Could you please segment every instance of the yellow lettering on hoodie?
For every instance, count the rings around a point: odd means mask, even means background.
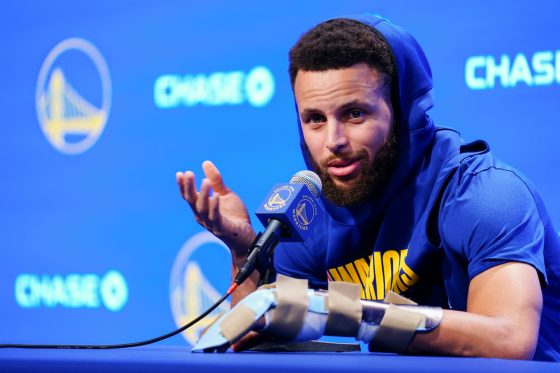
[[[375,251],[370,256],[361,258],[337,267],[329,268],[328,273],[333,281],[341,281],[350,282],[358,284],[362,287],[361,296],[363,299],[376,300],[383,300],[387,292],[391,290],[399,294],[404,292],[418,282],[419,277],[407,264],[405,259],[408,253],[408,249],[401,250],[387,250],[383,252]]]

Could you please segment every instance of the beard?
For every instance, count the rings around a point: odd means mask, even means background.
[[[352,153],[343,153],[335,154],[319,163],[311,155],[305,143],[304,148],[307,157],[311,162],[311,166],[321,179],[322,185],[322,193],[326,199],[337,206],[347,206],[356,205],[370,200],[375,196],[380,194],[386,186],[396,164],[398,151],[397,137],[393,127],[382,145],[375,154],[373,161],[369,162],[369,155],[367,150],[363,149],[358,150]],[[349,160],[358,160],[361,164],[360,173],[351,180],[338,179],[343,181],[343,185],[337,185],[332,177],[327,170],[327,163],[334,159]]]

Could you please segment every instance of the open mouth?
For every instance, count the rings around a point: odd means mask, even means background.
[[[348,179],[353,177],[359,173],[361,166],[361,158],[350,160],[342,160],[338,159],[328,162],[327,166],[327,170],[330,176],[342,179]]]

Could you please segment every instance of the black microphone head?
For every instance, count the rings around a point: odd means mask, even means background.
[[[315,198],[318,198],[321,192],[322,188],[322,184],[320,179],[318,175],[312,171],[306,170],[302,170],[293,175],[290,180],[290,184],[301,183],[306,185]]]

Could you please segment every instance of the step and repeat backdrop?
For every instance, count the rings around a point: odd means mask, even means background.
[[[560,4],[557,0],[525,2],[499,1],[324,1],[217,1],[22,1],[3,4],[0,16],[0,305],[1,312],[0,343],[115,343],[146,339],[173,330],[212,304],[228,288],[230,259],[226,247],[196,224],[188,207],[176,191],[175,172],[193,169],[201,182],[201,162],[210,158],[221,170],[227,183],[243,198],[252,214],[274,183],[285,182],[304,166],[299,150],[294,105],[287,72],[287,51],[302,33],[320,21],[343,14],[375,13],[410,30],[424,47],[434,71],[436,105],[431,113],[437,124],[458,129],[466,140],[485,139],[499,157],[520,169],[534,181],[542,193],[556,226],[560,227],[559,113],[560,101]],[[163,343],[193,344],[200,329],[194,329]]]

